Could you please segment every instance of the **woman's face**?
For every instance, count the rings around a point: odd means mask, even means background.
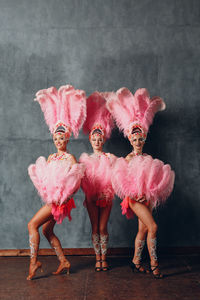
[[[96,151],[100,150],[101,152],[104,142],[103,136],[100,134],[93,134],[90,139],[91,147],[92,145],[93,150],[98,150]]]
[[[142,151],[145,141],[142,135],[143,134],[138,133],[137,134],[133,134],[130,140],[130,142],[135,152],[142,152]]]
[[[64,133],[55,133],[53,136],[53,138],[54,144],[57,149],[58,150],[62,151],[66,151],[66,148],[68,140],[66,138]]]

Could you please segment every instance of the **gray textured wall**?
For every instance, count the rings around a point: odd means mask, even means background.
[[[40,201],[36,191],[27,175],[27,166],[41,155],[47,156],[55,150],[38,104],[33,102],[34,95],[39,89],[71,83],[77,88],[85,89],[88,95],[94,91],[116,90],[124,85],[133,91],[140,87],[147,87],[152,95],[159,95],[166,100],[167,110],[157,115],[148,137],[146,147],[147,152],[171,164],[176,173],[176,181],[175,188],[165,207],[161,208],[154,214],[159,226],[159,241],[162,246],[200,246],[200,195],[199,182],[200,164],[199,113],[200,103],[199,99],[200,91],[200,1],[196,0],[69,0],[0,0],[0,175],[0,248],[28,248],[27,222],[40,207]],[[64,247],[90,247],[90,225],[86,210],[82,207],[83,196],[80,191],[76,197],[77,209],[72,212],[73,219],[71,223],[66,220],[56,229]],[[109,223],[110,239],[110,246],[131,246],[136,230],[136,220],[128,221],[120,213],[119,198],[114,205]],[[130,149],[128,143],[116,130],[104,150],[112,152],[119,156],[127,154]],[[81,134],[77,140],[71,140],[69,149],[78,158],[83,151],[90,151],[88,139]],[[42,238],[40,247],[48,247],[46,241]]]

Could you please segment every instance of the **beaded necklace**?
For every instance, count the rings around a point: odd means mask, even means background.
[[[143,156],[143,153],[135,153],[134,151],[130,152],[135,156]]]
[[[99,157],[103,156],[101,155],[106,155],[106,153],[104,152],[100,152],[98,153],[92,153],[95,155]]]
[[[60,160],[64,160],[68,158],[69,154],[70,153],[64,152],[61,154],[55,153],[51,156],[50,160],[56,161]],[[66,156],[67,154],[67,158]]]

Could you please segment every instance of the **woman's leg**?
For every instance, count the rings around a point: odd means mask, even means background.
[[[67,269],[69,275],[70,264],[69,261],[65,258],[61,244],[59,240],[55,234],[53,230],[56,222],[54,219],[52,219],[48,221],[43,225],[43,233],[49,242],[52,248],[54,249],[57,256],[60,262],[60,264],[56,272],[54,272],[52,273],[56,275],[59,274],[65,269]]]
[[[100,244],[99,225],[99,207],[97,207],[95,202],[92,202],[86,201],[86,205],[92,228],[92,241],[96,257],[96,261],[95,270],[99,271],[101,270],[101,266],[100,259],[101,261],[100,250]]]
[[[138,232],[135,239],[135,247],[134,256],[132,260],[133,263],[138,267],[139,271],[143,272],[145,271],[143,267],[141,265],[142,252],[144,248],[145,244],[146,237],[147,235],[147,231],[148,231],[146,226],[142,223],[140,219],[138,219]]]
[[[160,274],[160,279],[161,277],[162,279],[162,273],[161,275],[159,270],[158,267],[157,246],[157,238],[156,233],[153,237],[147,236],[147,241],[148,251],[152,253],[150,254],[151,262],[151,269],[154,270],[153,273],[155,275]],[[149,211],[150,211],[152,215],[152,212],[153,209],[150,205],[149,207]],[[157,234],[157,229],[156,232]]]
[[[130,200],[129,205],[130,207],[133,211],[138,217],[142,223],[146,226],[148,231],[147,236],[147,245],[150,258],[150,262],[151,266],[158,267],[158,261],[156,251],[156,243],[157,225],[153,218],[151,209],[147,207],[143,204],[136,202],[132,203]],[[154,275],[160,274],[160,272],[158,268],[156,268],[153,272]],[[151,268],[154,269],[153,267]]]
[[[106,260],[107,250],[108,239],[109,237],[107,227],[108,222],[112,207],[112,205],[109,205],[109,206],[101,208],[100,209],[99,229],[100,235],[101,256],[102,264],[102,268],[104,271],[108,270],[108,265]]]
[[[46,222],[52,218],[51,210],[51,206],[45,205],[37,212],[28,224],[29,237],[30,249],[30,260],[29,275],[26,280],[31,280],[33,276],[34,276],[37,269],[41,267],[41,263],[37,260],[37,256],[39,247],[40,237],[38,230],[39,227]]]

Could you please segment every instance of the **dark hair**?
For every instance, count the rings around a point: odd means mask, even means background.
[[[99,129],[95,129],[92,133],[92,135],[97,133],[102,135],[102,131]]]
[[[60,133],[65,133],[66,131],[64,127],[63,126],[59,126],[56,130],[55,133],[62,132]]]
[[[138,127],[134,127],[131,133],[131,134],[138,133],[142,133],[141,129]]]

